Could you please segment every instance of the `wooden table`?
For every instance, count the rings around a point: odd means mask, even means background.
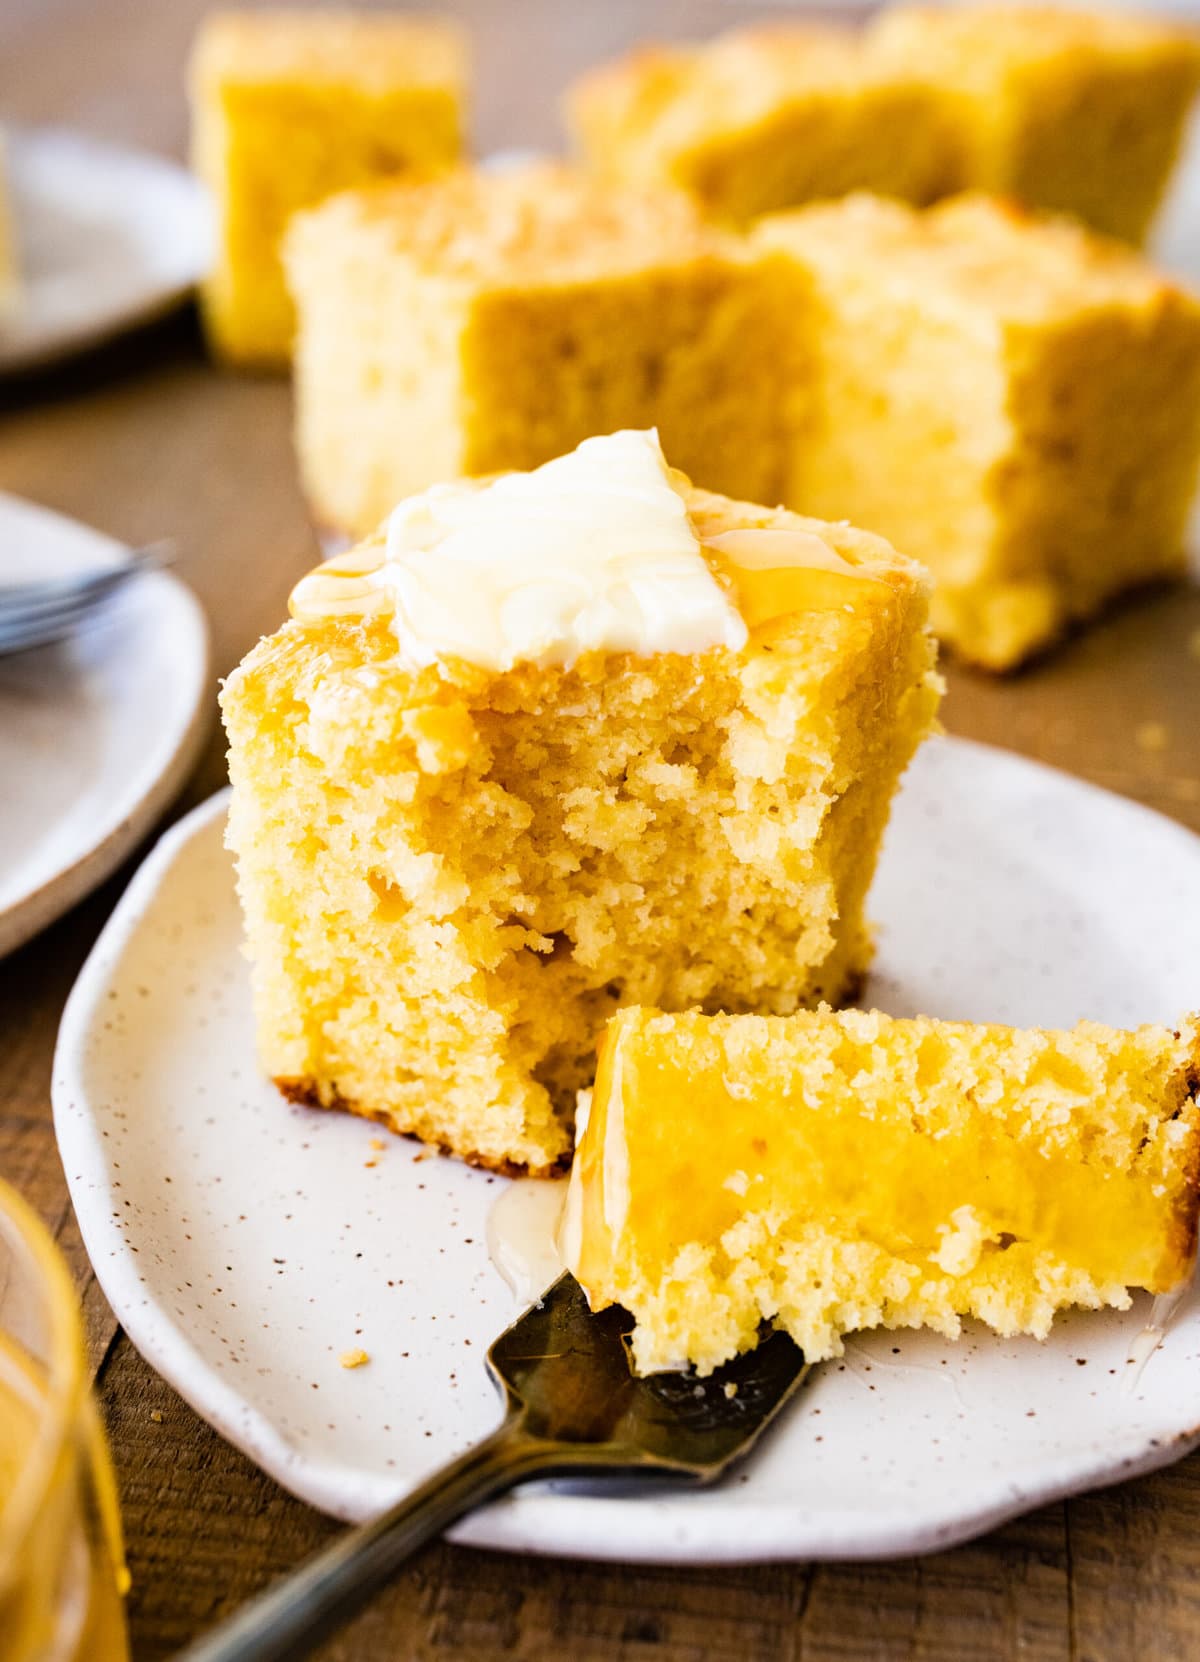
[[[374,1662],[403,1657],[650,1658],[671,1662],[753,1658],[859,1659],[1119,1659],[1136,1662],[1200,1653],[1200,1454],[1150,1478],[1039,1511],[974,1544],[931,1558],[883,1564],[704,1569],[619,1568],[433,1547],[323,1656]],[[135,543],[168,534],[178,540],[181,572],[209,610],[219,674],[281,619],[289,587],[315,554],[294,474],[285,383],[217,374],[205,360],[193,318],[185,314],[56,373],[0,389],[0,485]],[[118,1467],[133,1578],[130,1612],[136,1657],[162,1657],[329,1537],[335,1526],[287,1495],[201,1423],[136,1354],[107,1309],[80,1243],[50,1131],[50,1059],[61,1006],[79,966],[130,873],[127,869],[39,939],[0,965],[0,1170],[33,1198],[70,1257],[82,1287],[97,1384]],[[1188,649],[1200,628],[1200,593],[1176,591],[1138,600],[1043,665],[1004,685],[951,672],[946,727],[1050,761],[1200,827],[1200,662]],[[6,0],[0,12],[0,110],[8,120],[59,121],[182,156],[187,132],[181,69],[201,0]],[[701,33],[741,15],[729,1],[473,0],[456,8],[476,29],[481,66],[477,129],[480,147],[554,142],[554,93],[575,68],[643,33]],[[215,724],[206,755],[177,811],[215,790],[224,780],[223,746]],[[1166,727],[1165,749],[1140,748],[1137,730],[1149,721]]]

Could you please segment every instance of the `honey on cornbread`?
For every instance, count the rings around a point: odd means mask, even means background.
[[[440,486],[402,503],[383,530],[298,585],[291,622],[253,650],[222,692],[233,786],[228,839],[237,856],[264,1069],[295,1099],[354,1110],[494,1169],[548,1173],[569,1156],[575,1093],[593,1077],[596,1043],[610,1013],[626,1002],[781,1012],[849,995],[871,953],[862,907],[897,778],[933,720],[938,694],[925,573],[872,535],[704,493],[667,466],[652,432],[605,436],[534,472]]]
[[[824,1010],[779,1017],[626,1009],[610,1021],[573,1167],[559,1244],[595,1310],[619,1302],[636,1317],[632,1353],[641,1372],[691,1362],[704,1374],[754,1342],[763,1319],[787,1329],[812,1362],[841,1352],[843,1334],[867,1327],[928,1327],[954,1338],[968,1315],[1004,1334],[1046,1336],[1056,1311],[1068,1306],[1128,1308],[1130,1287],[1165,1293],[1185,1279],[1193,1263],[1200,1196],[1200,1025],[1190,1016],[1177,1031],[1149,1026],[1125,1033],[1086,1022],[1069,1031],[1033,1031]]]
[[[1187,516],[1200,460],[1200,302],[1121,244],[1097,237],[1070,220],[1030,215],[1001,200],[959,197],[922,212],[865,196],[770,217],[756,229],[757,245],[793,284],[793,359],[782,498],[799,511],[870,526],[934,572],[934,627],[961,657],[995,670],[1016,666],[1125,589],[1182,573]]]
[[[968,187],[1015,197],[1028,204],[1075,215],[1099,231],[1135,242],[1143,241],[1165,190],[1200,79],[1200,34],[1136,12],[985,3],[959,6],[901,6],[882,12],[868,31],[868,48],[881,67],[926,77],[955,102],[961,181]]]
[[[342,189],[388,176],[439,171],[459,160],[467,56],[461,32],[447,20],[385,12],[269,10],[212,13],[197,36],[191,66],[194,166],[213,195],[218,237],[214,267],[202,290],[204,319],[215,351],[234,364],[265,367],[284,366],[290,357],[294,320],[280,261],[280,240],[291,215]]]
[[[316,517],[331,527],[366,535],[400,498],[447,477],[537,467],[594,434],[657,425],[671,460],[706,487],[751,500],[777,500],[775,416],[779,335],[761,296],[761,277],[739,244],[705,224],[681,193],[610,188],[562,166],[539,164],[499,173],[464,170],[434,182],[344,194],[296,220],[288,240],[288,265],[299,316],[296,362],[297,443],[303,484]]]
[[[645,46],[582,77],[568,93],[567,115],[578,149],[601,176],[630,183],[667,185],[685,190],[712,216],[740,225],[765,212],[863,189],[925,203],[958,186],[959,149],[954,121],[956,106],[922,74],[875,63],[853,32],[808,24],[774,24],[733,30],[701,46]]]

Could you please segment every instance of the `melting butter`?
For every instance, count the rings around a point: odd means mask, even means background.
[[[420,665],[455,657],[499,673],[520,662],[568,666],[586,651],[689,654],[719,648],[740,652],[752,631],[790,612],[851,609],[881,580],[845,558],[818,533],[797,526],[736,528],[699,541],[676,475],[665,462],[656,432],[629,430],[586,440],[574,451],[528,473],[512,473],[487,483],[465,480],[439,485],[398,505],[389,521],[385,540],[335,557],[303,578],[291,594],[290,611],[303,621],[388,614],[408,661]]]
[[[455,657],[499,673],[521,662],[568,666],[586,651],[689,654],[721,647],[738,652],[747,641],[747,626],[707,563],[654,431],[625,431],[586,440],[574,451],[528,473],[511,473],[486,484],[464,481],[441,484],[398,505],[389,522],[386,547],[319,567],[297,586],[290,603],[293,615],[305,620],[389,609],[406,658],[419,665]]]

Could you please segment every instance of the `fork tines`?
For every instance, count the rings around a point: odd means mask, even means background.
[[[169,544],[157,543],[132,552],[127,562],[67,577],[0,586],[0,655],[22,651],[63,639],[81,628],[119,591],[140,574],[168,563],[173,554]]]

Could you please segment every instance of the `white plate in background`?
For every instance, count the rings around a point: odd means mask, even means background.
[[[209,267],[211,242],[207,205],[200,186],[186,170],[165,159],[59,128],[18,128],[5,133],[10,213],[18,249],[22,286],[13,314],[0,320],[0,373],[36,368],[105,341],[121,331],[161,315],[185,299]]]
[[[62,1022],[53,1086],[56,1129],[71,1195],[97,1276],[132,1341],[195,1409],[295,1494],[340,1517],[362,1518],[395,1499],[495,1424],[499,1407],[482,1365],[487,1344],[517,1313],[485,1250],[486,1217],[505,1181],[393,1138],[377,1154],[378,1127],[343,1115],[290,1107],[259,1077],[230,859],[222,845],[225,799],[217,796],[168,833],[131,884],[79,979]],[[849,1341],[846,1361],[823,1365],[747,1466],[714,1491],[599,1494],[541,1484],[494,1505],[456,1528],[455,1538],[478,1546],[614,1559],[681,1562],[878,1556],[938,1549],[1054,1497],[1153,1468],[1200,1440],[1200,1297],[1190,1296],[1135,1385],[1127,1359],[1149,1309],[1062,1317],[1048,1342],[1001,1340],[975,1325],[957,1346],[927,1333],[872,1333]],[[925,746],[900,793],[873,896],[881,954],[867,997],[893,1012],[1059,1025],[1087,1016],[1118,1024],[1174,1017],[1198,1000],[1195,920],[1200,914],[1200,838],[1134,804],[1000,751],[948,739]],[[371,1362],[348,1373],[337,1356],[361,1346]]]
[[[12,656],[0,656],[0,955],[11,951],[67,910],[113,871],[151,828],[185,781],[205,736],[209,715],[208,635],[204,614],[188,588],[167,572],[148,572],[115,597],[103,613],[71,640]],[[33,504],[0,492],[0,581],[11,582],[93,569],[125,560],[129,552],[111,538]]]

